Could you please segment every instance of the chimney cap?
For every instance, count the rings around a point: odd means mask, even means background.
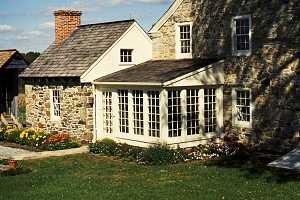
[[[82,12],[81,11],[71,10],[56,10],[58,11],[54,11],[54,15],[56,16],[60,15],[67,16],[81,16]]]

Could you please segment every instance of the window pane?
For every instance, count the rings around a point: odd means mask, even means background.
[[[159,92],[157,91],[149,91],[147,92],[148,98],[148,109],[149,115],[148,113],[149,121],[149,136],[154,137],[160,137],[160,111],[159,96]]]
[[[112,92],[106,91],[104,91],[103,94],[103,128],[105,133],[112,133],[113,118],[112,109]]]
[[[133,108],[134,114],[133,112],[134,120],[134,134],[139,135],[144,135],[144,129],[143,112],[143,91],[141,90],[135,90],[132,92],[133,96]]]
[[[250,19],[248,18],[240,18],[242,19],[237,19],[235,20],[236,28],[235,36],[236,44],[236,50],[241,50],[241,51],[245,50],[249,50],[250,48]]]
[[[132,54],[133,50],[131,49],[121,49],[120,52],[120,61],[124,63],[127,63],[132,62]]]
[[[216,94],[216,89],[212,88],[213,89],[205,89],[204,92],[204,118],[205,120],[204,125],[205,133],[217,132],[216,131],[216,124],[216,104],[215,100]]]
[[[246,122],[250,122],[250,91],[248,90],[238,90],[236,91],[237,97],[236,105],[237,115],[237,120],[240,121]]]
[[[129,124],[128,119],[128,91],[126,90],[120,90],[118,91],[119,101],[119,118],[120,132],[123,133],[129,133],[129,129],[128,124]]]
[[[169,137],[180,137],[181,135],[181,122],[182,124],[181,115],[180,91],[178,90],[174,90],[172,91],[168,91],[168,102],[171,104],[168,104],[168,121],[169,133]]]

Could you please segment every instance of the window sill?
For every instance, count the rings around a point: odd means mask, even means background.
[[[189,59],[193,58],[192,53],[177,53],[176,55],[176,59]]]
[[[239,57],[244,56],[251,56],[252,52],[251,54],[251,51],[236,51],[238,52],[233,52],[233,54],[231,55]]]

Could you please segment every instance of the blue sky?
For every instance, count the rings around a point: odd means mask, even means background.
[[[135,18],[143,27],[147,31],[158,19],[166,10],[170,5],[173,0],[0,0],[0,49],[17,48],[20,52],[37,51],[42,52],[54,39],[54,20],[53,11],[60,9],[70,9],[81,10],[83,13],[82,18],[82,24],[94,23]]]

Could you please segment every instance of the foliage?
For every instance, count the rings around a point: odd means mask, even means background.
[[[73,148],[81,146],[79,144],[79,143],[70,138],[69,134],[65,133],[59,134],[60,133],[54,134],[48,134],[44,132],[39,132],[32,129],[31,128],[22,130],[15,128],[11,126],[5,126],[0,129],[0,141],[15,143],[22,145],[26,145],[32,147],[43,150],[57,150]]]
[[[29,51],[31,52],[23,53],[22,54],[29,63],[30,64],[37,58],[41,55],[40,54],[39,52],[33,52]]]
[[[114,141],[110,139],[103,139],[102,141],[90,144],[90,152],[97,154],[100,154],[110,156],[116,156],[129,161],[134,161],[140,164],[146,164],[155,165],[168,164],[177,163],[183,161],[187,158],[187,154],[181,149],[172,149],[165,145],[155,145],[148,148],[144,148],[131,146],[127,144],[119,144]]]
[[[26,123],[26,106],[21,106],[23,107],[19,107],[18,110],[18,121],[23,125],[27,124]]]

